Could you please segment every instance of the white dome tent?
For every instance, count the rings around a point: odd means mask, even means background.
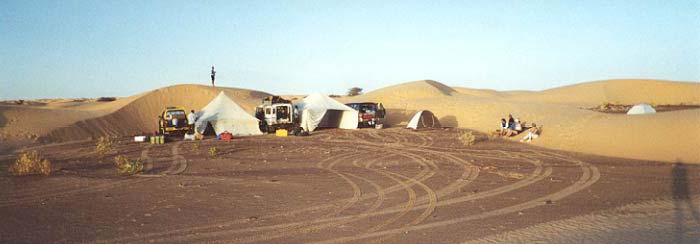
[[[315,93],[309,95],[295,104],[301,116],[301,122],[300,127],[309,132],[314,130],[319,127],[333,128],[335,127],[345,129],[357,129],[358,123],[358,111],[322,94]]]
[[[249,114],[237,104],[222,91],[208,104],[197,113],[197,119],[195,123],[195,128],[196,132],[203,134],[206,129],[207,124],[211,124],[217,136],[223,132],[227,131],[234,135],[240,136],[255,135],[262,135],[262,133],[259,129],[259,120]]]
[[[421,110],[416,113],[409,122],[406,128],[414,129],[429,128],[441,128],[441,125],[438,119],[431,111],[425,110]]]
[[[628,109],[627,115],[631,115],[650,114],[655,114],[656,112],[656,110],[651,106],[648,104],[642,103],[634,106],[629,110]]]

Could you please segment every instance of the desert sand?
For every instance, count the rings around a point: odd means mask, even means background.
[[[696,152],[700,141],[700,109],[694,109],[664,112],[652,115],[630,116],[623,114],[611,114],[598,112],[587,109],[606,102],[630,104],[638,103],[700,105],[700,83],[678,82],[651,80],[612,80],[591,82],[536,92],[517,91],[513,92],[503,92],[463,88],[452,88],[435,81],[426,80],[412,82],[384,88],[360,96],[342,99],[346,101],[381,101],[390,110],[389,119],[392,124],[401,124],[408,120],[414,111],[427,109],[435,113],[445,126],[468,128],[487,133],[497,129],[500,119],[512,114],[517,118],[528,123],[534,122],[544,127],[542,136],[532,144],[549,148],[618,157],[673,162],[700,163],[700,153]],[[512,140],[521,139],[522,135]]]
[[[132,142],[131,136],[156,131],[157,114],[169,104],[199,109],[222,90],[249,112],[269,93],[251,90],[190,85],[176,85],[106,102],[66,99],[27,101],[21,106],[8,101],[0,104],[0,215],[0,243],[587,243],[698,243],[700,239],[700,188],[700,155],[696,150],[700,142],[700,109],[694,108],[636,116],[599,112],[588,109],[605,102],[700,105],[700,83],[647,80],[621,80],[599,81],[541,91],[500,91],[450,87],[436,81],[424,80],[379,89],[360,96],[336,98],[341,101],[381,101],[388,109],[388,128],[350,130],[324,129],[305,137],[250,136],[224,142],[209,138],[202,141],[175,140],[161,145]],[[525,121],[544,125],[541,137],[530,143],[519,143],[522,135],[504,140],[488,136],[509,113]],[[7,169],[24,150],[35,150],[53,163],[51,176],[11,176]],[[431,109],[448,128],[413,131],[402,128],[416,110]],[[118,154],[144,163],[144,172],[133,176],[116,175],[113,159]],[[95,151],[98,136],[115,136],[114,148],[101,158]],[[474,145],[464,145],[460,136],[469,132],[476,136]]]
[[[405,83],[376,90],[359,96],[337,98],[343,102],[360,102],[365,101],[382,102],[389,109],[388,126],[399,126],[406,123],[417,110],[432,110],[445,126],[467,128],[489,133],[497,128],[500,118],[507,118],[508,113],[529,123],[535,122],[543,126],[543,136],[532,144],[549,148],[609,156],[671,162],[700,163],[700,154],[696,149],[700,142],[700,108],[665,112],[652,115],[633,116],[597,112],[588,109],[606,102],[627,104],[646,103],[661,105],[700,105],[700,83],[653,80],[609,80],[584,83],[541,91],[500,91],[449,87],[436,81],[425,80]],[[83,102],[73,102],[63,99],[42,102],[37,105],[0,105],[0,138],[11,144],[19,142],[48,141],[57,142],[98,137],[102,135],[132,135],[156,131],[157,115],[165,106],[176,104],[188,108],[201,108],[222,89],[250,113],[261,98],[270,95],[264,92],[231,88],[214,88],[198,85],[175,85],[108,102],[89,101]]]
[[[95,141],[54,143],[34,148],[53,160],[55,172],[51,176],[12,177],[3,170],[0,175],[0,214],[5,221],[0,221],[0,240],[4,243],[418,243],[460,243],[466,241],[478,243],[530,243],[536,241],[560,243],[639,240],[640,235],[647,237],[642,243],[668,243],[678,239],[693,243],[700,239],[697,204],[686,199],[697,199],[700,168],[695,165],[674,166],[664,163],[595,156],[543,149],[521,143],[489,139],[483,134],[477,135],[477,143],[465,148],[457,137],[467,130],[457,129],[411,131],[396,127],[380,130],[321,130],[307,137],[277,137],[270,135],[237,138],[229,143],[209,139],[202,141],[176,141],[160,145],[133,143],[127,136],[118,140],[113,151],[104,158],[95,157]],[[130,177],[116,175],[111,159],[117,154],[145,161],[145,173]],[[12,155],[0,155],[0,165],[8,165]],[[207,152],[215,146],[219,154],[212,157]]]

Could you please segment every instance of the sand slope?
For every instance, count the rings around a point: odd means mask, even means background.
[[[222,90],[243,108],[252,114],[260,99],[270,94],[256,91],[231,88],[215,88],[199,85],[176,85],[155,90],[142,95],[127,105],[110,114],[103,116],[80,121],[69,126],[60,128],[48,133],[45,138],[55,140],[80,139],[97,135],[130,135],[155,132],[157,128],[158,116],[166,106],[179,106],[184,107],[188,110],[192,109],[199,110],[212,100]]]
[[[696,152],[700,141],[700,109],[675,111],[642,116],[629,116],[622,114],[607,114],[584,109],[606,101],[625,103],[643,102],[661,104],[700,104],[700,83],[678,82],[654,80],[615,80],[590,82],[536,92],[528,91],[501,91],[463,88],[453,88],[432,80],[422,80],[382,88],[360,96],[337,98],[342,102],[357,102],[368,101],[383,102],[388,109],[388,126],[400,126],[406,123],[416,111],[425,109],[433,111],[440,119],[444,126],[469,128],[488,133],[498,128],[500,118],[505,118],[510,113],[528,123],[535,122],[544,127],[543,136],[532,144],[550,148],[626,158],[700,163],[700,153]],[[111,102],[84,102],[66,101],[43,102],[30,106],[0,105],[0,139],[7,141],[62,141],[92,138],[102,135],[130,135],[154,132],[157,128],[157,116],[165,106],[183,106],[187,109],[198,109],[206,105],[222,89],[251,114],[262,97],[270,95],[263,92],[230,88],[214,88],[198,85],[177,85],[159,89]],[[510,140],[521,139],[522,135]]]
[[[21,105],[9,102],[0,103],[0,141],[6,141],[2,144],[25,144],[35,142],[52,131],[58,128],[70,126],[79,121],[106,115],[119,109],[141,97],[141,94],[129,97],[122,98],[109,102],[101,102],[96,99],[45,99],[34,101],[27,101]]]
[[[270,95],[262,92],[232,88],[215,88],[199,85],[175,85],[116,100],[112,102],[98,102],[94,101],[78,102],[70,100],[56,100],[31,106],[14,106],[6,105],[0,106],[0,122],[2,126],[0,133],[5,140],[17,142],[38,140],[57,141],[77,140],[105,135],[130,135],[157,131],[157,117],[165,106],[183,106],[187,109],[193,109],[198,110],[204,106],[222,90],[251,114],[261,98]]]
[[[691,82],[679,82],[659,80],[631,79],[624,79],[620,80],[609,80],[588,82],[531,93],[511,96],[513,101],[534,102],[559,103],[587,106],[594,106],[605,102],[627,104],[646,103],[663,105],[666,104],[676,104],[683,103],[688,105],[692,104],[696,105],[700,104],[700,84]]]
[[[671,161],[700,162],[700,153],[696,152],[700,141],[700,109],[667,112],[642,116],[629,116],[622,114],[607,114],[579,108],[586,104],[597,104],[601,101],[612,99],[621,102],[641,101],[662,104],[698,104],[700,98],[700,84],[643,80],[616,80],[595,82],[537,92],[519,92],[513,93],[487,92],[463,88],[446,90],[434,81],[416,81],[381,89],[359,96],[340,99],[344,102],[376,101],[383,102],[390,112],[388,121],[391,126],[405,123],[415,111],[425,109],[431,110],[440,118],[443,125],[448,126],[471,128],[487,133],[496,129],[501,118],[505,118],[510,113],[529,123],[534,122],[544,126],[543,136],[532,144],[558,149],[604,155],[640,159]]]

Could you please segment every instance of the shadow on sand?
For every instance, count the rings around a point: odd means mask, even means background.
[[[696,232],[700,226],[700,214],[698,211],[698,207],[692,202],[688,179],[688,170],[686,165],[680,161],[674,164],[671,172],[672,180],[671,190],[673,195],[674,207],[674,243],[698,243],[698,239],[692,238],[692,232]],[[688,215],[691,215],[692,219],[690,222],[686,220]]]

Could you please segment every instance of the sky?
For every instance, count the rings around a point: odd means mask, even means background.
[[[307,94],[312,92],[342,94],[352,87],[362,87],[367,91],[403,82],[430,79],[452,86],[506,90],[540,90],[588,81],[619,78],[645,78],[700,82],[700,1],[349,1],[119,1],[54,1],[2,0],[0,4],[0,100],[70,97],[128,96],[174,84],[210,84],[210,66],[215,65],[217,72],[217,85],[259,90],[277,94]]]

